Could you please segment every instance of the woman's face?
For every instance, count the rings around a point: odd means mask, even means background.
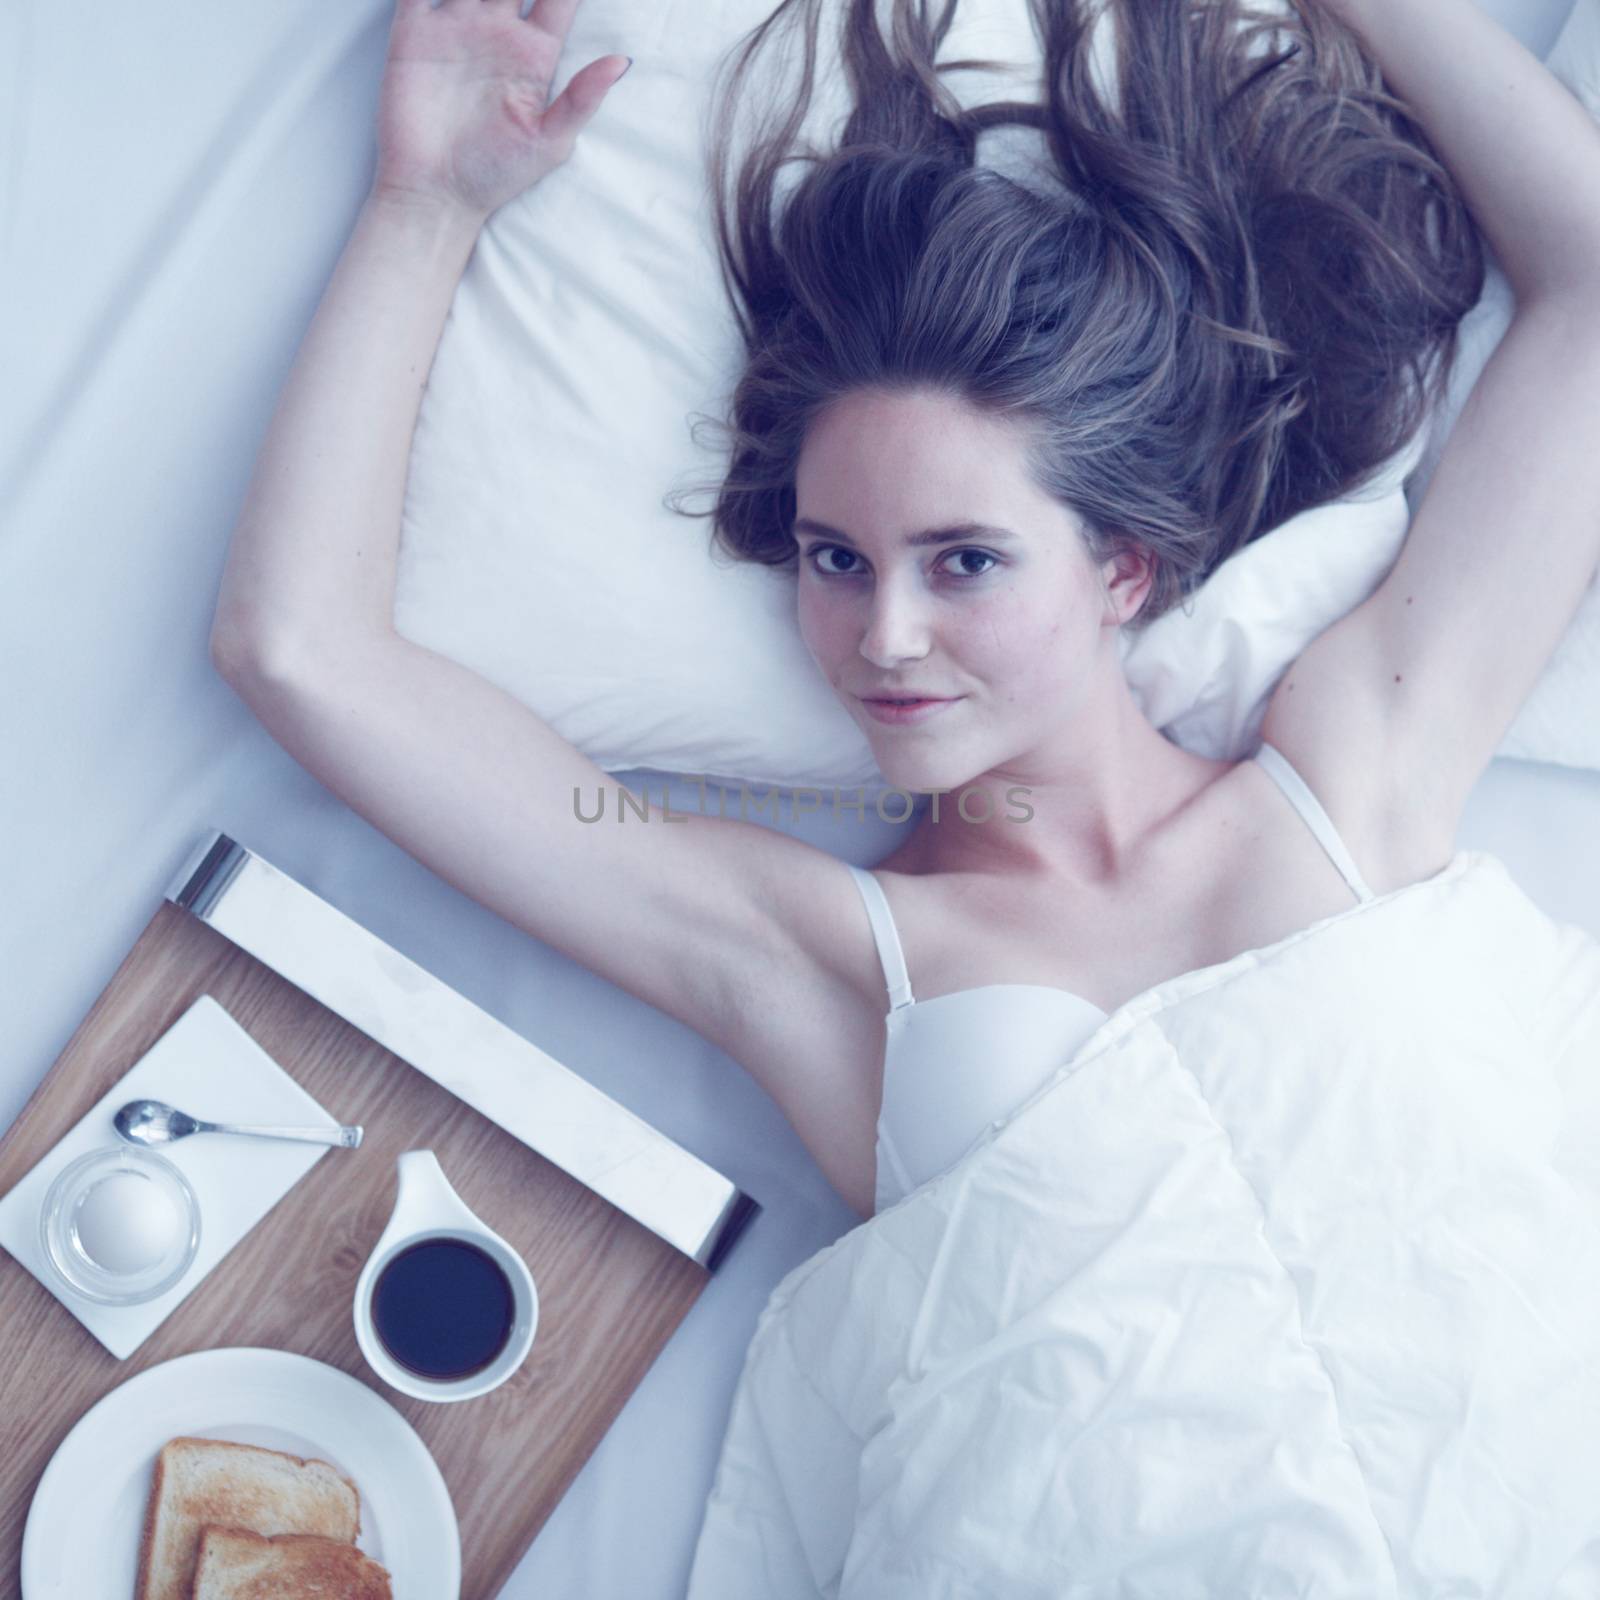
[[[1053,762],[1113,643],[1117,618],[1103,594],[1076,517],[1036,487],[1025,470],[1022,439],[1014,425],[940,392],[855,392],[830,406],[809,429],[795,477],[799,625],[807,648],[868,739],[885,779],[908,790],[953,789],[996,768],[1022,773]],[[913,721],[883,722],[869,713],[865,697],[919,695],[955,701]]]

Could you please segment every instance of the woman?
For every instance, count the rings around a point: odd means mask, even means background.
[[[899,952],[923,1006],[958,994],[998,1012],[1022,991],[1059,999],[1029,1020],[1059,1060],[1063,1009],[1074,1035],[1155,984],[1280,939],[1352,903],[1414,883],[1445,864],[1465,802],[1575,611],[1600,549],[1600,133],[1567,91],[1468,0],[1300,0],[1295,50],[1244,71],[1236,8],[1119,4],[1125,121],[1099,105],[1076,5],[1040,4],[1057,190],[1043,196],[972,169],[973,134],[930,65],[947,25],[898,0],[892,51],[863,4],[846,8],[847,54],[859,103],[839,160],[819,162],[771,225],[772,181],[796,119],[755,147],[721,243],[749,345],[716,533],[742,559],[794,560],[803,637],[893,785],[966,797],[926,816],[874,876],[760,825],[702,816],[616,832],[576,826],[569,796],[606,776],[516,700],[393,631],[391,602],[407,453],[423,384],[456,283],[487,216],[562,162],[626,67],[602,56],[547,99],[577,0],[538,0],[525,20],[512,0],[398,0],[382,94],[376,179],[289,379],[231,548],[212,641],[216,665],[298,760],[400,845],[479,901],[701,1033],[750,1070],[779,1103],[834,1186],[861,1214],[923,1175],[906,1164],[884,1188],[877,1127],[885,1092],[885,994],[906,1009]],[[1405,441],[1447,373],[1456,321],[1477,297],[1483,268],[1463,201],[1513,283],[1518,313],[1454,429],[1396,566],[1370,598],[1314,641],[1276,686],[1256,760],[1208,761],[1172,745],[1141,714],[1119,669],[1117,637],[1178,603],[1224,556],[1295,511],[1346,492]],[[903,695],[944,702],[898,715],[868,702]],[[1019,826],[1007,792],[1021,785],[1032,816]],[[1374,62],[1403,105],[1375,93]]]

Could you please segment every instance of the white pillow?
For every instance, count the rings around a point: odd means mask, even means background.
[[[739,369],[740,343],[716,266],[703,155],[713,68],[730,43],[771,12],[771,0],[688,0],[644,9],[625,0],[588,0],[573,21],[558,86],[594,57],[621,50],[636,58],[561,170],[496,213],[482,235],[453,304],[420,411],[404,508],[395,615],[402,634],[476,670],[524,702],[607,772],[643,768],[750,785],[885,790],[866,740],[811,661],[795,621],[794,575],[749,564],[714,564],[708,549],[710,523],[667,510],[663,495],[714,478],[720,458],[689,435],[695,414],[721,415]],[[1309,511],[1234,555],[1188,603],[1122,643],[1130,688],[1154,723],[1187,748],[1216,757],[1248,754],[1273,684],[1309,641],[1371,592],[1394,561],[1409,517],[1401,482],[1428,442],[1420,435],[1363,497]],[[942,57],[989,56],[1018,64],[1011,74],[956,73],[950,80],[965,101],[1038,96],[1039,53],[1024,0],[973,6],[960,8]],[[1012,128],[983,136],[982,159],[1025,178],[1038,135]],[[822,72],[804,135],[825,140],[848,105],[840,72]]]

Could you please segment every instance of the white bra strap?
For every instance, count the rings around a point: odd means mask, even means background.
[[[887,899],[877,879],[871,872],[846,863],[865,902],[885,979],[891,1011],[913,1002],[902,950]]]
[[[1263,741],[1254,759],[1267,771],[1294,806],[1359,899],[1364,902],[1375,898],[1322,805],[1294,767],[1273,745]]]

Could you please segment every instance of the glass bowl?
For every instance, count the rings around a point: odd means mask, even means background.
[[[40,1214],[40,1242],[46,1259],[68,1288],[89,1300],[105,1305],[131,1305],[151,1300],[175,1286],[195,1259],[200,1237],[200,1212],[194,1190],[181,1170],[167,1158],[142,1147],[122,1144],[89,1151],[66,1165],[51,1183]],[[89,1255],[79,1234],[84,1204],[102,1182],[116,1177],[124,1185],[130,1174],[139,1182],[151,1184],[159,1198],[157,1208],[170,1208],[179,1219],[170,1241],[155,1260],[145,1260],[125,1271],[114,1270]]]

